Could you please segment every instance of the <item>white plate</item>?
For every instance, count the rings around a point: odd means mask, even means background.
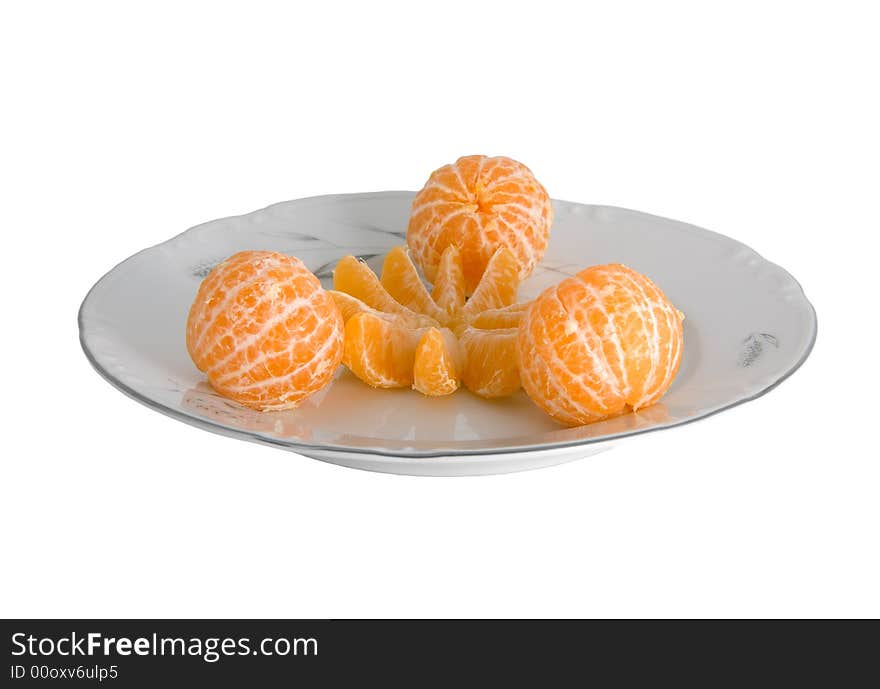
[[[247,249],[275,250],[297,256],[329,286],[335,261],[349,253],[367,258],[375,269],[388,249],[404,242],[412,192],[381,192],[318,197],[280,203],[249,214],[208,222],[127,259],[102,277],[85,298],[78,316],[83,351],[101,375],[120,390],[153,409],[214,432],[280,447],[322,460],[357,468],[406,474],[459,475],[508,472],[550,465],[593,454],[620,438],[691,422],[761,395],[791,374],[807,358],[816,336],[816,313],[793,277],[746,246],[727,237],[683,223],[625,209],[555,201],[555,219],[546,258],[520,289],[520,299],[532,298],[544,288],[589,265],[620,262],[648,275],[685,314],[683,362],[675,382],[659,404],[636,413],[573,429],[561,428],[522,394],[490,403],[462,390],[445,398],[426,398],[411,390],[374,391],[342,368],[332,385],[293,411],[262,413],[246,409],[214,393],[188,358],[184,343],[185,321],[200,282],[214,264],[235,252]]]

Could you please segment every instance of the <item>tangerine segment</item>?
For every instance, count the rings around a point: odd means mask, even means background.
[[[516,296],[519,283],[519,272],[517,260],[511,251],[501,246],[493,255],[488,263],[475,291],[462,309],[462,313],[465,319],[469,319],[488,309],[495,309],[511,305],[516,301]]]
[[[416,349],[423,330],[410,328],[400,317],[374,312],[360,312],[352,316],[345,325],[344,350],[342,361],[356,376],[371,386],[379,388],[393,388],[408,387],[412,386]]]
[[[460,253],[455,246],[450,245],[442,253],[433,284],[432,299],[447,315],[447,320],[454,318],[465,304],[465,286],[463,270]]]
[[[344,292],[333,290],[328,290],[328,292],[334,300],[342,315],[343,321],[347,323],[350,318],[356,314],[361,312],[376,313],[382,313],[382,312],[369,306],[358,298]],[[419,328],[430,327],[436,324],[435,320],[429,317],[418,314],[407,315],[395,314],[400,318],[410,327]]]
[[[629,408],[637,410],[656,402],[669,387],[678,369],[683,347],[682,316],[652,281],[621,264],[591,267],[544,291],[526,312],[517,339],[522,385],[532,400],[554,418],[567,425],[580,425],[622,413]]]
[[[472,393],[485,398],[497,398],[511,395],[520,388],[520,379],[517,346],[517,328],[492,329],[488,330],[469,326],[461,334],[459,340],[465,355],[465,365],[462,375],[462,382]]]
[[[403,316],[410,322],[417,320],[418,314],[395,300],[388,292],[371,269],[363,262],[350,255],[344,257],[338,262],[334,272],[334,289],[352,295],[374,309],[379,311]]]
[[[356,314],[362,312],[378,312],[359,299],[346,293],[335,290],[329,290],[328,292],[334,300],[342,315],[343,321],[347,323],[350,318]]]
[[[388,253],[384,261],[380,283],[396,301],[415,312],[427,315],[442,324],[448,320],[447,313],[435,303],[418,274],[417,270],[404,246],[396,246]]]
[[[469,323],[476,328],[489,329],[518,328],[523,317],[531,302],[520,302],[505,307],[494,309],[488,309],[477,314]]]
[[[429,280],[433,283],[443,251],[449,246],[456,246],[461,253],[467,294],[472,294],[493,253],[502,245],[511,250],[519,265],[519,279],[526,279],[545,252],[552,222],[553,210],[548,194],[527,167],[510,158],[473,155],[464,157],[435,171],[413,201],[406,239],[416,262]]]
[[[423,333],[416,349],[414,365],[414,379],[413,388],[428,396],[439,396],[451,394],[458,389],[464,359],[461,347],[454,334],[448,329],[429,328]]]
[[[201,284],[188,316],[186,336],[187,349],[195,365],[205,373],[211,385],[221,394],[251,408],[266,410],[293,408],[308,396],[329,384],[343,354],[343,321],[337,305],[312,273],[296,258],[268,251],[246,251],[235,254],[216,266]]]

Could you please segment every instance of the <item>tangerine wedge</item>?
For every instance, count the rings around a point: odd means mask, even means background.
[[[407,321],[414,322],[418,320],[418,314],[405,306],[392,297],[372,270],[363,262],[350,255],[342,258],[338,263],[334,271],[334,289],[348,294],[355,297],[370,307],[379,311],[403,316]]]
[[[438,305],[429,293],[421,279],[405,247],[399,246],[394,248],[385,256],[380,283],[396,301],[413,311],[431,318],[444,325],[449,319],[449,313]]]
[[[485,310],[499,308],[511,305],[516,301],[517,290],[520,282],[518,275],[519,269],[517,260],[511,251],[502,246],[492,255],[480,280],[472,295],[460,310],[464,320],[469,320]]]
[[[437,269],[432,292],[432,297],[437,306],[445,312],[447,317],[447,322],[453,321],[465,303],[465,285],[463,269],[459,251],[454,245],[450,245],[443,252]]]
[[[379,388],[397,388],[412,386],[414,379],[415,354],[423,330],[409,327],[401,317],[390,314],[363,311],[355,314],[345,323],[344,351],[342,361],[357,377],[371,386]]]
[[[345,323],[353,316],[358,313],[364,312],[371,313],[385,313],[368,305],[359,299],[347,293],[335,290],[328,290],[328,292],[334,300],[339,309]],[[436,321],[430,317],[415,313],[407,314],[399,314],[393,314],[397,316],[409,327],[416,328],[421,328],[430,327],[436,325]]]
[[[530,305],[530,302],[520,302],[503,307],[494,309],[487,309],[477,314],[469,323],[477,328],[490,329],[518,328],[527,309]]]
[[[439,396],[451,394],[458,389],[464,361],[462,348],[454,334],[448,329],[429,328],[423,333],[416,349],[414,364],[414,389],[428,396]]]
[[[518,328],[482,329],[469,324],[458,337],[464,353],[465,366],[462,375],[462,383],[473,393],[484,398],[495,398],[513,395],[520,387],[520,380],[517,345]]]

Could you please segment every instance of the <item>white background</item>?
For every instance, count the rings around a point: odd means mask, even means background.
[[[880,472],[875,437],[878,381],[877,248],[880,139],[878,22],[869,3],[522,3],[216,3],[6,3],[0,11],[2,262],[2,476],[0,480],[0,616],[880,616],[878,541]],[[429,479],[358,472],[206,433],[150,411],[112,389],[90,368],[78,345],[75,313],[88,288],[115,262],[200,222],[296,197],[335,192],[419,188],[432,169],[467,153],[503,154],[527,163],[555,198],[623,206],[680,219],[731,235],[793,272],[818,310],[819,338],[810,360],[788,381],[764,398],[687,427],[634,439],[593,458],[541,471],[493,477]]]

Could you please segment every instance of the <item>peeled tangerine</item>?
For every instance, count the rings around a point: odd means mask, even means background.
[[[351,256],[343,258],[335,267],[333,295],[345,321],[343,363],[360,379],[372,386],[382,388],[412,387],[426,395],[437,396],[451,394],[462,384],[483,398],[513,394],[519,387],[515,342],[516,328],[526,306],[514,304],[519,281],[517,261],[510,251],[502,247],[494,253],[470,299],[466,301],[464,276],[460,252],[452,245],[443,254],[436,273],[432,292],[428,292],[405,248],[396,246],[385,258],[381,279],[364,263]]]
[[[518,278],[522,280],[529,276],[546,250],[553,216],[551,201],[546,191],[526,166],[510,158],[473,155],[464,157],[435,171],[413,201],[407,233],[407,243],[417,264],[428,280],[435,283],[444,252],[451,245],[460,252],[465,291],[469,295],[474,292],[489,261],[501,246],[509,249],[518,263]]]
[[[206,374],[211,385],[221,394],[249,407],[261,410],[276,410],[294,408],[307,397],[329,384],[343,356],[343,318],[334,300],[321,286],[317,278],[296,258],[268,251],[244,251],[230,257],[215,267],[202,283],[189,313],[186,336],[187,349],[195,365]]]
[[[545,290],[532,304],[524,316],[517,338],[522,386],[536,404],[560,422],[569,425],[581,425],[651,405],[665,393],[676,374],[681,358],[683,342],[682,315],[647,277],[622,265],[614,264],[591,267]]]

